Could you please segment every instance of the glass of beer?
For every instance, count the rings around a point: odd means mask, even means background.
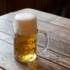
[[[37,57],[37,41],[38,43],[37,37],[38,33],[42,33],[44,36],[45,38],[46,36],[45,41],[45,46],[47,44],[46,39],[47,41],[47,34],[41,30],[38,30],[37,25],[37,20],[36,16],[31,13],[20,13],[15,16],[15,21],[14,36],[14,53],[16,60],[17,60],[22,63],[28,63],[34,61]]]

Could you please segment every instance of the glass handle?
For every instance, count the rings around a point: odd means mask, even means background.
[[[45,51],[47,47],[48,43],[48,39],[47,32],[43,30],[38,30],[38,34],[37,39],[38,39],[37,44],[38,46],[42,47],[43,51]],[[42,37],[43,37],[43,38],[42,39]]]

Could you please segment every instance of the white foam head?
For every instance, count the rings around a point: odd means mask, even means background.
[[[18,13],[20,14],[16,14],[15,19],[16,20],[20,21],[29,20],[36,19],[36,16],[31,13]]]

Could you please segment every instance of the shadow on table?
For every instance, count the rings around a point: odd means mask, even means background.
[[[56,70],[51,66],[47,64],[49,63],[46,63],[43,59],[42,61],[43,58],[38,57],[38,59],[30,63],[26,64],[22,64],[17,62],[21,67],[23,67],[24,70]]]

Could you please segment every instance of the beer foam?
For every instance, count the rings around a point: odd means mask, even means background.
[[[22,21],[27,20],[31,20],[34,19],[32,20],[36,19],[36,16],[31,13],[18,13],[20,14],[16,14],[15,19],[15,20]]]

